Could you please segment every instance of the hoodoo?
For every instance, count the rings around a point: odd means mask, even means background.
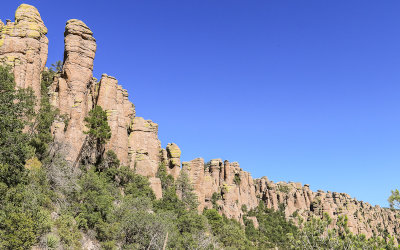
[[[111,129],[111,137],[105,146],[107,150],[113,150],[123,166],[128,166],[138,174],[149,178],[150,184],[157,198],[162,198],[161,180],[157,174],[160,165],[164,165],[168,174],[177,180],[183,170],[187,172],[198,199],[198,211],[201,212],[205,209],[215,208],[227,217],[243,222],[244,208],[251,209],[257,207],[261,201],[267,207],[277,210],[283,204],[286,218],[291,218],[295,214],[305,219],[314,216],[322,217],[326,212],[335,221],[341,216],[347,216],[349,229],[355,234],[364,234],[368,237],[377,235],[383,230],[392,235],[400,235],[399,215],[397,211],[369,204],[355,199],[344,193],[313,191],[306,185],[298,183],[273,182],[266,177],[255,179],[240,167],[239,163],[220,159],[214,159],[206,163],[200,158],[181,163],[181,151],[177,144],[169,143],[164,150],[158,138],[158,125],[152,121],[136,116],[134,104],[129,101],[127,92],[114,77],[104,74],[99,81],[93,77],[93,66],[96,50],[96,41],[90,28],[80,20],[72,19],[65,24],[65,49],[62,70],[55,78],[49,89],[51,104],[58,109],[64,119],[56,120],[52,126],[54,141],[65,153],[65,158],[71,166],[79,162],[82,148],[87,141],[87,137],[84,119],[96,105],[100,106],[106,111],[109,125]],[[22,4],[16,11],[15,22],[0,23],[0,62],[10,65],[18,88],[32,87],[36,96],[40,101],[40,90],[41,72],[44,70],[47,58],[48,42],[46,35],[47,31],[38,11],[33,6]],[[252,216],[253,223],[257,225],[257,219]]]

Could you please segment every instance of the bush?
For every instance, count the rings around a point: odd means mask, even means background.
[[[55,223],[57,230],[59,236],[61,241],[66,248],[77,248],[79,249],[81,247],[80,240],[82,236],[78,228],[78,226],[76,222],[72,216],[66,213],[63,213],[60,217],[56,219]]]
[[[217,201],[222,199],[222,197],[220,193],[214,192],[212,195],[211,202],[213,206],[214,209],[218,209]]]
[[[165,191],[169,188],[173,187],[175,183],[173,176],[167,173],[165,164],[163,163],[161,163],[158,169],[156,177],[160,178],[163,192]]]
[[[234,176],[234,182],[236,185],[240,185],[241,181],[239,173],[236,173]]]
[[[53,234],[48,234],[46,238],[46,246],[50,249],[56,249],[58,247],[60,240],[58,236]]]
[[[208,220],[209,225],[210,224],[213,234],[217,237],[224,247],[231,249],[247,249],[251,248],[251,242],[247,238],[243,229],[238,222],[232,219],[227,219],[226,217],[222,216],[214,209],[204,210],[204,213],[203,213]]]
[[[253,209],[248,212],[248,216],[256,216],[259,226],[257,232],[254,232],[254,225],[248,223],[245,227],[251,227],[246,230],[248,236],[253,242],[257,242],[258,245],[270,248],[278,247],[283,248],[289,248],[289,239],[288,234],[297,235],[298,229],[291,221],[287,221],[283,209],[276,211],[266,208],[261,201],[260,205],[254,209]]]

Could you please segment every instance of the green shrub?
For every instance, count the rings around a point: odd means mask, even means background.
[[[58,236],[53,234],[48,234],[46,237],[46,246],[50,249],[56,249],[58,247],[60,240]]]
[[[279,185],[278,188],[279,191],[287,194],[290,192],[290,187],[287,185]]]
[[[236,173],[234,176],[234,182],[236,185],[240,185],[241,181],[239,173]]]
[[[164,163],[160,163],[156,176],[156,177],[160,178],[163,192],[167,190],[169,188],[173,187],[175,183],[173,176],[167,173],[165,164]]]
[[[212,195],[211,199],[211,203],[212,203],[214,209],[218,209],[217,201],[222,199],[222,197],[220,193],[214,192]]]
[[[254,209],[253,209],[248,212],[248,216],[254,216],[257,218],[259,226],[257,232],[254,232],[253,225],[248,223],[245,227],[251,227],[246,230],[247,235],[251,240],[253,242],[257,242],[258,246],[263,246],[269,248],[279,247],[284,249],[289,248],[289,239],[288,234],[297,235],[298,229],[291,221],[286,220],[285,216],[284,209],[276,211],[266,208],[262,202],[260,202],[260,205]]]
[[[78,249],[81,247],[80,240],[82,236],[78,228],[78,226],[76,222],[72,216],[67,214],[68,213],[64,213],[60,215],[60,217],[56,219],[55,223],[57,230],[59,236],[61,241],[66,248],[73,248],[71,249],[78,248]]]

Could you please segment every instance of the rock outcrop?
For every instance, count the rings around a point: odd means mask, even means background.
[[[7,20],[5,24],[0,20],[0,62],[4,63],[12,67],[17,87],[22,88],[32,88],[37,99],[40,100],[41,78],[41,73],[44,69],[47,60],[48,48],[47,29],[43,22],[37,9],[31,5],[23,4],[17,8],[15,15],[15,22]]]
[[[254,180],[249,173],[241,169],[238,163],[214,159],[205,164],[201,157],[188,162],[183,162],[181,172],[181,149],[175,144],[170,142],[164,150],[158,138],[158,124],[140,117],[135,117],[135,108],[128,98],[127,91],[122,88],[114,77],[103,74],[99,83],[92,75],[96,46],[92,31],[81,21],[74,19],[67,22],[65,32],[65,47],[63,69],[55,78],[49,93],[52,105],[59,109],[63,118],[55,121],[53,125],[54,141],[63,146],[65,157],[73,165],[79,160],[80,153],[86,142],[84,119],[96,105],[101,106],[107,113],[112,136],[105,148],[115,151],[122,164],[128,166],[138,174],[148,177],[157,198],[162,198],[161,180],[156,176],[160,164],[165,164],[168,173],[176,180],[182,171],[187,172],[198,198],[200,212],[205,208],[216,208],[222,214],[241,221],[245,210],[253,209],[262,201],[268,208],[277,209],[283,205],[287,219],[295,215],[306,218],[328,214],[335,220],[341,215],[347,215],[350,229],[355,234],[363,233],[368,237],[386,232],[393,235],[400,235],[400,214],[396,211],[359,201],[343,193],[316,191],[311,191],[308,185],[298,183],[272,182],[266,177]],[[11,66],[15,76],[17,87],[22,88],[32,87],[36,95],[40,99],[40,75],[45,66],[47,58],[47,30],[37,10],[32,6],[23,4],[16,11],[15,24],[8,20],[5,24],[0,21],[0,61]],[[254,224],[258,226],[256,217],[250,217]]]
[[[253,180],[250,174],[240,168],[238,163],[214,159],[203,166],[204,162],[200,157],[192,161],[183,163],[182,169],[188,172],[199,201],[199,212],[206,208],[217,208],[220,212],[228,217],[241,221],[245,210],[255,208],[261,201],[268,207],[277,211],[283,205],[286,217],[295,219],[297,215],[306,219],[312,216],[323,217],[325,213],[330,216],[335,224],[338,216],[347,216],[350,231],[356,234],[363,234],[369,237],[376,235],[382,235],[385,231],[391,235],[398,235],[400,231],[400,215],[397,211],[377,206],[373,206],[368,203],[351,198],[348,194],[342,193],[317,191],[313,193],[307,184],[303,186],[301,183],[288,182],[290,183],[280,182],[276,183],[269,181],[267,177]],[[258,225],[255,217],[251,219],[254,225]]]
[[[320,190],[316,192],[311,191],[308,184],[303,186],[299,183],[286,183],[282,182],[274,183],[265,178],[256,180],[257,195],[269,208],[278,209],[280,204],[284,204],[287,219],[295,213],[304,218],[312,216],[317,216],[321,217],[326,213],[332,218],[334,224],[339,216],[348,216],[348,224],[350,231],[356,234],[364,234],[368,237],[375,235],[383,235],[384,230],[393,235],[399,235],[400,231],[400,220],[398,211],[378,206],[373,206],[368,203],[351,198],[348,194],[332,192],[324,192]]]
[[[96,100],[97,105],[101,106],[107,113],[108,121],[111,131],[111,138],[106,147],[107,150],[111,149],[115,152],[122,165],[128,166],[130,162],[129,157],[129,131],[132,120],[135,115],[134,105],[128,100],[128,92],[119,85],[116,78],[103,74],[100,81],[98,89],[98,94]]]
[[[56,78],[51,90],[52,104],[60,110],[60,114],[66,116],[66,122],[58,121],[54,124],[54,128],[55,140],[64,144],[66,153],[66,159],[71,162],[76,162],[81,151],[82,147],[86,140],[84,119],[93,107],[95,102],[96,95],[96,80],[92,77],[93,65],[96,49],[96,42],[90,29],[81,20],[72,19],[67,22],[65,30],[65,46],[63,68],[62,74]]]
[[[193,186],[195,192],[198,198],[199,205],[197,209],[201,212],[204,208],[204,203],[205,197],[204,188],[203,183],[204,185],[204,160],[201,158],[197,158],[193,160],[188,162],[183,162],[182,165],[182,171],[186,171],[188,174]]]
[[[180,162],[181,151],[179,147],[174,143],[169,143],[166,148],[166,158],[164,155],[163,158],[168,160],[166,162],[167,170],[168,174],[171,174],[176,180],[178,177],[180,172],[181,160]]]
[[[161,151],[161,144],[158,138],[158,125],[150,120],[146,120],[141,117],[135,117],[132,122],[130,130],[131,130],[129,137],[129,147],[130,167],[136,171],[136,173],[149,177],[154,177],[156,176],[161,159],[160,153]]]

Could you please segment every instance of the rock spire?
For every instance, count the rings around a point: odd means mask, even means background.
[[[123,89],[116,78],[103,74],[99,82],[93,76],[93,66],[96,50],[96,41],[91,30],[80,20],[72,19],[66,23],[65,34],[65,48],[62,72],[55,77],[49,92],[52,105],[60,110],[61,119],[55,121],[52,128],[55,143],[71,164],[76,164],[86,140],[84,119],[96,105],[101,106],[107,113],[112,136],[105,149],[114,150],[123,165],[128,166],[138,174],[148,177],[157,198],[162,198],[161,180],[156,176],[159,166],[164,165],[168,173],[176,180],[182,171],[188,174],[199,202],[198,211],[208,208],[217,208],[220,213],[232,218],[242,221],[244,210],[254,208],[262,201],[268,208],[277,209],[283,204],[286,217],[290,218],[295,214],[307,219],[311,216],[322,216],[326,212],[335,220],[341,215],[347,215],[350,229],[354,234],[363,233],[368,237],[380,234],[384,230],[393,235],[400,235],[400,214],[396,211],[359,201],[343,193],[316,191],[311,191],[309,186],[298,183],[272,182],[266,177],[255,179],[240,167],[239,163],[220,159],[214,159],[206,163],[201,157],[181,164],[181,149],[174,143],[169,143],[164,150],[158,138],[158,124],[140,117],[136,117],[135,106],[129,101],[127,91]],[[40,76],[46,65],[48,41],[46,37],[47,30],[36,8],[23,3],[16,11],[14,23],[8,20],[5,24],[0,20],[0,63],[11,65],[18,88],[31,87],[40,101]],[[257,219],[252,216],[251,220],[257,225]]]
[[[48,50],[47,28],[44,24],[38,11],[35,7],[27,4],[22,4],[17,9],[15,13],[15,22],[7,20],[5,24],[0,20],[0,62],[11,66],[15,77],[16,86],[20,88],[32,88],[36,97],[40,100],[40,80],[41,72],[44,70],[47,58]]]

